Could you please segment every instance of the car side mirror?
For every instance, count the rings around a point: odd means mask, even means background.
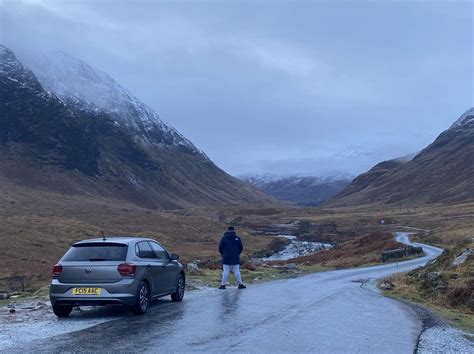
[[[179,255],[175,254],[171,254],[170,257],[170,258],[172,261],[177,260],[179,259]]]

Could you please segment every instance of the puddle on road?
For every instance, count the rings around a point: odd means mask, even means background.
[[[0,351],[9,349],[12,350],[33,340],[43,339],[77,331],[92,327],[107,322],[129,316],[133,316],[128,308],[120,306],[86,307],[75,308],[69,318],[58,319],[53,313],[49,302],[45,297],[31,302],[24,302],[15,304],[16,314],[9,314],[9,307],[0,303]],[[187,292],[185,296],[185,301],[198,297],[208,295],[211,289],[205,289]],[[160,304],[171,303],[171,300],[163,299],[152,305],[151,311],[156,306],[160,306]],[[35,308],[39,300],[45,305],[37,309],[33,310],[29,308]]]

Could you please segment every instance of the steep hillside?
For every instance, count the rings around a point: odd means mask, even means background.
[[[241,178],[250,183],[263,192],[280,200],[302,206],[319,206],[346,187],[352,181],[347,178],[328,178],[291,176],[287,177],[261,176],[245,176]]]
[[[208,157],[175,130],[161,121],[154,112],[129,94],[105,74],[95,75],[93,69],[82,64],[77,79],[83,76],[94,78],[93,82],[98,86],[110,85],[104,90],[112,94],[104,107],[88,100],[77,90],[75,95],[45,90],[32,71],[23,66],[8,48],[0,46],[0,108],[2,124],[0,128],[0,176],[18,185],[29,188],[31,192],[44,189],[70,195],[81,195],[98,196],[131,202],[146,207],[172,209],[186,207],[231,204],[271,204],[277,202],[247,184],[230,176],[213,164]],[[83,80],[84,90],[92,83]],[[104,97],[99,91],[97,96]],[[115,101],[117,110],[113,109]],[[68,83],[74,79],[69,77]]]
[[[203,159],[207,159],[204,153],[200,151],[187,139],[167,123],[162,121],[156,111],[143,103],[126,89],[119,84],[108,74],[92,67],[80,59],[74,58],[63,52],[54,51],[39,55],[33,60],[28,57],[28,65],[35,74],[42,86],[53,93],[69,106],[74,106],[82,110],[93,111],[100,111],[106,113],[113,118],[117,125],[121,126],[132,132],[136,141],[146,145],[161,145],[179,147],[184,151],[197,155]]]
[[[363,204],[378,203],[394,204],[399,203],[406,203],[410,205],[419,205],[429,203],[454,203],[474,201],[474,110],[472,107],[458,119],[449,129],[445,131],[431,144],[409,161],[397,160],[382,162],[367,172],[359,176],[346,188],[328,202],[327,206],[351,206]]]

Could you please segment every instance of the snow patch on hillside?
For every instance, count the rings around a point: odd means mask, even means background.
[[[105,112],[113,116],[117,123],[130,129],[135,133],[137,140],[147,144],[162,146],[172,146],[184,148],[192,153],[201,155],[207,159],[207,157],[188,140],[175,129],[163,121],[153,109],[142,102],[125,88],[119,84],[108,74],[91,66],[86,63],[63,52],[56,51],[41,55],[28,63],[42,85],[49,91],[55,94],[66,104],[75,106],[85,110]]]
[[[350,175],[339,175],[327,177],[311,176],[290,175],[286,176],[280,176],[269,174],[248,174],[239,176],[238,178],[247,182],[255,186],[261,186],[273,183],[280,182],[286,183],[288,185],[297,185],[303,183],[308,187],[313,186],[317,186],[328,183],[336,181],[345,180],[350,180],[354,177]]]
[[[450,127],[450,129],[454,129],[459,128],[470,123],[474,122],[474,107],[473,107],[469,109]]]

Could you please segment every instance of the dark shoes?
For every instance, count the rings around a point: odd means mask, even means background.
[[[243,284],[239,284],[238,289],[246,289],[246,286]],[[226,290],[226,285],[220,285],[218,289],[222,290]]]

